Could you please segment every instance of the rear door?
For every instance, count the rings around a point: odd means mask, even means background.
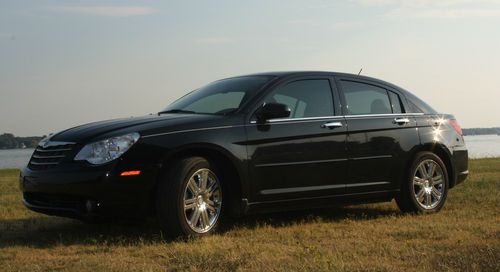
[[[407,165],[409,152],[419,141],[414,115],[406,113],[403,101],[403,95],[396,90],[374,82],[347,77],[338,77],[337,81],[343,106],[343,112],[345,116],[348,128],[347,147],[349,154],[349,176],[346,188],[347,193],[359,193],[399,189],[400,180],[404,178],[403,171]]]
[[[346,127],[344,118],[340,115],[338,94],[333,92],[334,82],[332,77],[309,77],[298,78],[284,82],[268,93],[264,100],[259,104],[273,102],[286,104],[292,110],[290,118],[275,119],[263,124],[256,124],[255,118],[251,118],[247,130],[248,140],[247,149],[250,157],[249,166],[251,181],[253,201],[284,200],[340,194],[344,193],[344,184],[347,178]]]

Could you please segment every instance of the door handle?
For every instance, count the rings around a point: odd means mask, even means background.
[[[331,129],[339,127],[342,127],[343,126],[341,122],[329,122],[327,123],[326,123],[322,125],[321,124],[321,128],[327,128]]]
[[[409,118],[395,118],[393,122],[394,124],[398,124],[401,125],[406,124],[410,122]]]

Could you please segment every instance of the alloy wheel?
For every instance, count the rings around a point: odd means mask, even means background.
[[[445,187],[445,182],[442,168],[437,162],[431,159],[427,159],[420,162],[416,168],[413,177],[413,194],[416,201],[423,209],[430,210],[435,208],[440,203],[443,198]]]
[[[220,214],[222,205],[222,192],[218,178],[211,170],[204,168],[196,171],[190,178],[186,184],[183,200],[184,212],[185,219],[189,226],[194,232],[201,233],[205,233],[211,230],[216,224]]]

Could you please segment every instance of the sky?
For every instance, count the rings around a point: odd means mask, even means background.
[[[356,73],[363,67],[362,74],[382,79],[407,89],[427,102],[440,112],[454,114],[463,128],[500,126],[500,0],[412,0],[279,1],[275,0],[257,1],[70,1],[20,1],[0,0],[0,133],[13,133],[20,136],[44,135],[88,122],[155,113],[187,92],[217,79],[256,72],[292,70],[320,70]]]

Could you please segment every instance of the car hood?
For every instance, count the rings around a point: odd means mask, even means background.
[[[103,138],[115,136],[118,134],[125,134],[131,132],[136,132],[147,131],[160,128],[168,130],[168,126],[176,126],[188,123],[191,123],[208,119],[220,118],[220,116],[201,115],[189,114],[166,114],[164,115],[150,115],[139,117],[135,117],[116,119],[90,123],[68,129],[60,132],[50,137],[50,141],[71,142],[78,143],[87,142],[93,140],[99,140]]]

